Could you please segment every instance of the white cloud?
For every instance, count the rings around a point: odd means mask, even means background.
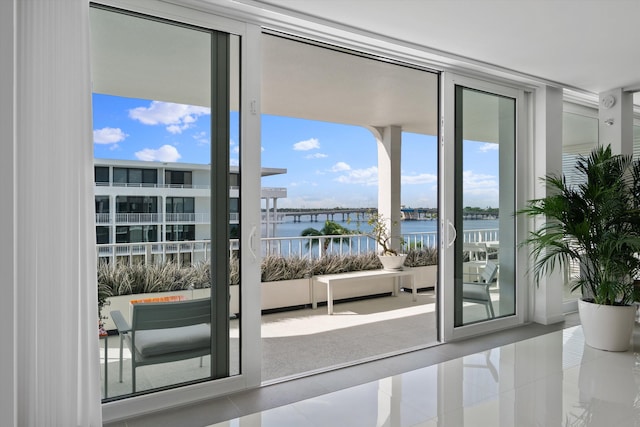
[[[495,151],[499,149],[499,144],[493,143],[484,143],[477,149],[481,152],[484,152]]]
[[[412,185],[423,184],[427,184],[437,182],[437,176],[432,174],[422,173],[424,174],[412,175],[402,175],[401,180],[402,184]]]
[[[469,170],[463,172],[464,204],[466,206],[477,206],[481,207],[492,206],[498,206],[499,190],[498,180],[495,176],[486,174],[477,174]]]
[[[329,170],[332,172],[342,172],[351,170],[351,169],[350,165],[344,162],[338,162]]]
[[[320,147],[319,140],[315,138],[310,139],[298,142],[293,145],[293,149],[297,151],[306,151],[314,149],[319,149]]]
[[[311,154],[304,157],[307,159],[314,159],[327,158],[328,156],[327,154],[321,153],[313,153],[315,154]]]
[[[378,184],[378,168],[374,166],[369,168],[363,169],[349,170],[347,174],[342,175],[335,179],[335,181],[345,184],[360,184],[368,186],[373,186]]]
[[[116,144],[124,140],[128,135],[123,132],[120,128],[114,128],[106,127],[101,129],[97,129],[93,131],[93,135],[94,143],[99,144]]]
[[[139,160],[148,161],[175,162],[182,157],[174,146],[168,145],[164,145],[157,149],[146,148],[142,150],[135,153],[135,155]]]
[[[498,189],[498,182],[495,176],[486,174],[477,174],[470,170],[466,170],[468,171],[463,171],[463,186],[466,192],[468,190],[478,189],[493,188]]]
[[[191,127],[197,120],[199,116],[210,114],[210,109],[205,107],[194,106],[156,101],[152,101],[149,107],[139,107],[129,110],[129,117],[142,123],[148,125],[167,125],[166,130],[173,134],[177,134]]]
[[[196,141],[198,146],[210,145],[210,141],[205,131],[201,131],[194,134],[192,136]]]

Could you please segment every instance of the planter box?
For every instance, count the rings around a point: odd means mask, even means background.
[[[437,265],[429,265],[431,266],[413,267],[412,270],[414,273],[414,278],[416,285],[417,289],[434,288],[437,283],[438,267]],[[410,290],[411,286],[410,279],[404,276],[402,279],[401,287],[406,290]]]
[[[262,301],[261,306],[262,310],[276,309],[279,308],[292,307],[311,304],[311,292],[310,283],[311,279],[300,279],[280,281],[270,282],[261,282]]]

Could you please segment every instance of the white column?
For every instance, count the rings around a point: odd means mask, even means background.
[[[532,181],[530,186],[532,195],[527,199],[542,198],[547,195],[547,188],[538,178],[551,174],[557,174],[562,173],[562,89],[551,87],[544,87],[536,90],[534,140],[532,173],[528,175]],[[537,285],[533,280],[533,274],[529,274],[530,266],[520,269],[520,280],[528,281],[531,300],[533,304],[533,320],[538,323],[545,324],[550,324],[562,321],[564,317],[562,311],[564,276],[561,271],[557,271],[552,274],[542,278]],[[538,228],[541,223],[531,223],[530,227]],[[529,248],[523,248],[525,252]]]
[[[264,198],[265,202],[265,231],[266,234],[265,237],[271,237],[270,234],[270,217],[269,213],[270,205],[270,199],[268,196]]]
[[[12,426],[97,426],[101,425],[96,267],[90,72],[89,63],[89,4],[87,0],[52,1],[48,0],[0,1],[0,98],[1,114],[0,139],[3,145],[0,186],[3,199],[1,206],[2,242],[8,249],[2,258],[3,288],[0,306],[4,343],[0,348],[0,411],[3,425]],[[47,218],[43,220],[41,213],[46,206]]]
[[[633,94],[619,88],[604,92],[599,94],[599,141],[602,146],[611,145],[613,153],[619,153],[627,155],[633,155]]]
[[[401,142],[402,138],[401,127],[397,126],[388,126],[380,130],[376,136],[378,149],[378,211],[385,218],[390,221],[389,226],[390,236],[401,236],[401,227],[400,223],[401,217]],[[393,238],[392,244],[392,248],[399,249],[399,240]]]
[[[273,209],[274,213],[273,222],[272,226],[273,226],[272,232],[272,236],[276,238],[277,220],[278,213],[277,208],[277,197],[273,197]]]

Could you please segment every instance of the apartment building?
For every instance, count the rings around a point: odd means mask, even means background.
[[[102,258],[110,258],[118,256],[144,256],[148,247],[154,254],[172,258],[178,253],[181,263],[194,261],[194,249],[202,256],[210,249],[207,243],[211,238],[211,171],[209,165],[203,164],[168,162],[152,162],[129,160],[95,159],[94,164],[96,231],[96,241],[99,246],[98,255]],[[239,235],[240,213],[240,172],[238,167],[231,167],[229,178],[229,216],[231,248]],[[287,188],[261,188],[261,197],[267,205],[277,206],[277,200],[287,196]],[[133,243],[150,243],[155,242],[200,242],[199,246],[171,245],[132,246]],[[261,168],[261,177],[287,173],[285,168]]]

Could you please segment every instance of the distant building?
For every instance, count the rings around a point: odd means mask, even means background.
[[[94,159],[96,232],[97,245],[161,242],[207,241],[211,238],[210,215],[210,165],[182,163],[164,163],[143,161]],[[229,195],[229,221],[231,225],[231,238],[237,237],[239,218],[239,206],[240,188],[238,167],[231,167]],[[287,188],[262,188],[262,197],[268,205],[277,206],[277,199],[287,197]],[[285,168],[262,168],[262,176],[266,176],[287,173]],[[115,257],[114,247],[110,246],[99,252],[99,256]],[[266,223],[274,222],[263,218]],[[130,255],[124,249],[123,254]]]

